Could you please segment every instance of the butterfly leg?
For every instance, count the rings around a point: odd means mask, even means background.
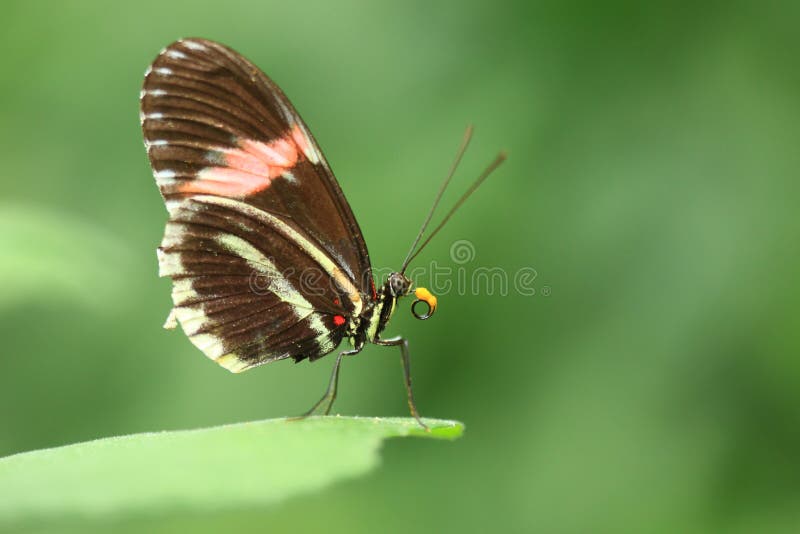
[[[356,349],[341,352],[337,356],[327,389],[322,398],[319,399],[309,411],[299,417],[304,418],[316,413],[321,406],[325,405],[324,415],[328,415],[331,410],[337,394],[339,373],[341,362],[344,356],[356,354],[360,352],[361,348],[357,347]]]
[[[342,359],[345,353],[339,353],[337,356],[327,389],[324,395],[314,404],[310,410],[300,417],[307,417],[314,414],[325,403],[324,415],[329,415],[336,397],[338,385],[339,371]]]
[[[375,344],[385,346],[399,346],[401,350],[401,356],[402,360],[405,386],[407,391],[408,404],[412,415],[417,421],[426,431],[430,431],[429,427],[423,422],[417,410],[412,390],[410,368],[410,361],[408,344],[408,340],[398,336],[398,337],[382,340],[378,339],[374,341]]]

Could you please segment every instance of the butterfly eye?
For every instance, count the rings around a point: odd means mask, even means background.
[[[418,320],[425,320],[430,318],[435,313],[437,305],[437,298],[425,288],[420,287],[416,289],[415,294],[417,298],[413,303],[411,307],[412,313]],[[417,312],[417,307],[420,303],[424,303],[427,307],[426,312],[421,314]]]

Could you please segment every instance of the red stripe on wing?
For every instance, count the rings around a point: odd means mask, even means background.
[[[297,163],[301,155],[305,155],[310,149],[301,130],[296,126],[285,136],[268,143],[247,139],[238,139],[237,148],[225,149],[219,152],[220,165],[202,168],[197,174],[195,179],[181,183],[176,188],[176,192],[186,193],[209,194],[226,197],[240,198],[260,192],[269,187],[273,180],[287,174]]]

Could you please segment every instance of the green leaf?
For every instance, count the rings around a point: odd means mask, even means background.
[[[410,436],[455,439],[463,434],[463,424],[453,421],[426,419],[431,432],[426,432],[411,418],[336,417],[313,417],[303,420],[275,419],[194,430],[136,434],[23,453],[0,459],[0,523],[24,523],[26,519],[53,520],[63,517],[121,516],[144,512],[166,513],[177,508],[184,513],[193,509],[206,511],[240,508],[274,503],[295,495],[319,489],[337,480],[365,474],[379,464],[379,449],[384,438]]]

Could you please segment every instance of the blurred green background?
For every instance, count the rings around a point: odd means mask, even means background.
[[[267,509],[120,520],[113,526],[123,531],[236,530],[373,532],[377,531],[630,532],[797,532],[800,525],[800,341],[797,313],[800,74],[798,66],[798,2],[186,2],[5,2],[0,47],[0,331],[0,455],[123,433],[203,426],[300,413],[321,395],[332,362],[269,365],[236,377],[207,360],[182,334],[160,329],[170,307],[169,280],[158,279],[155,252],[167,217],[142,148],[137,99],[145,68],[162,47],[182,36],[202,36],[226,43],[254,61],[283,87],[318,138],[359,220],[376,267],[398,267],[468,122],[476,124],[476,135],[446,205],[501,147],[511,156],[422,256],[451,267],[450,243],[468,238],[477,255],[466,267],[535,268],[537,295],[441,295],[438,316],[423,324],[412,319],[405,303],[388,329],[410,337],[417,400],[423,415],[464,420],[468,434],[455,444],[408,439],[387,444],[381,470]],[[397,353],[370,346],[361,356],[344,362],[337,411],[348,414],[407,415]]]

